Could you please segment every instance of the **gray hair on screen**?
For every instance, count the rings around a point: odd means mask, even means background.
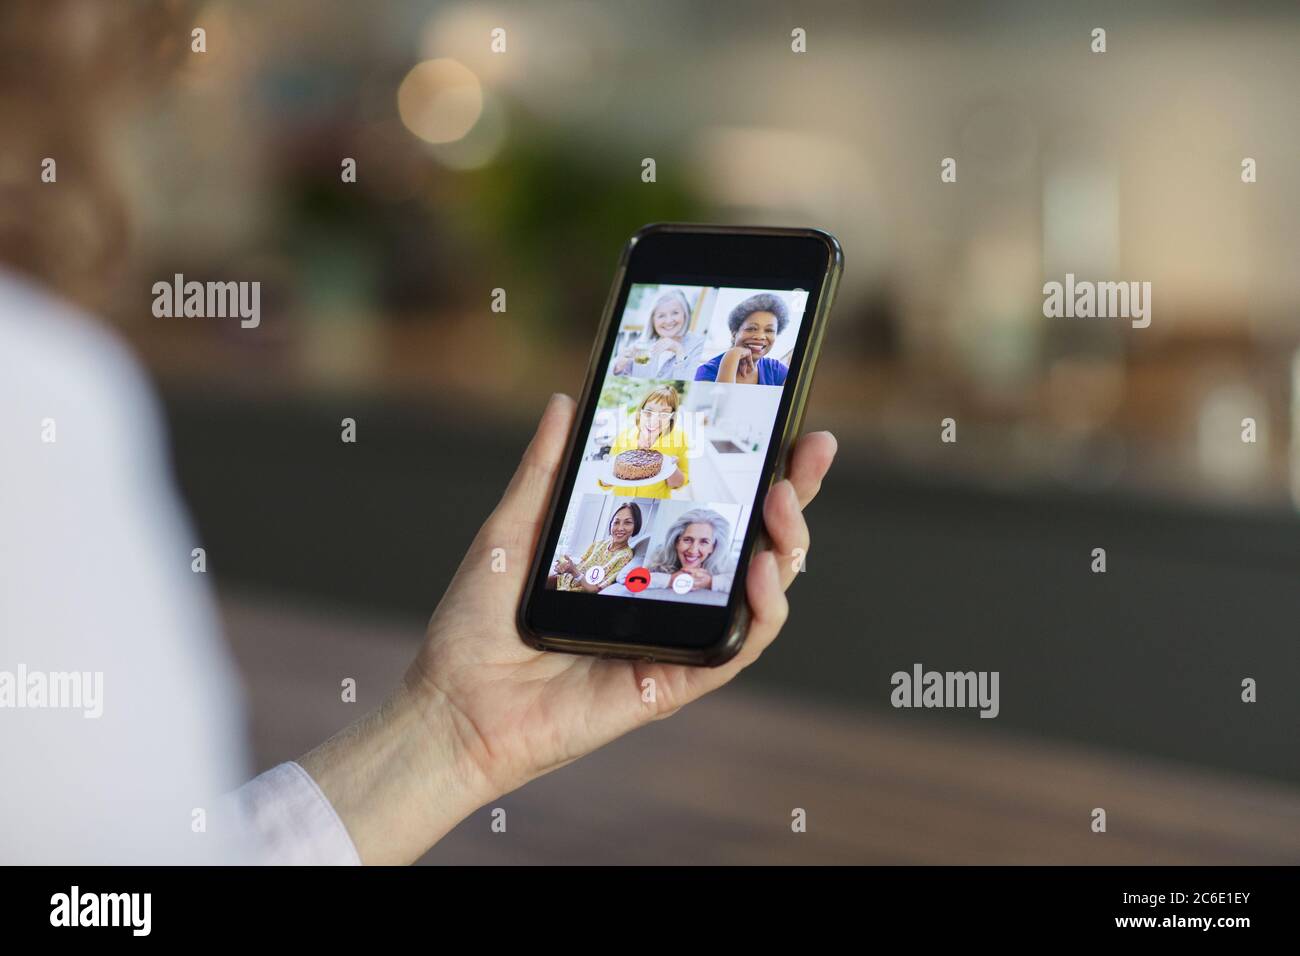
[[[721,573],[730,550],[730,523],[715,511],[705,508],[696,508],[683,513],[669,528],[662,546],[657,550],[650,570],[670,574],[682,569],[677,552],[677,543],[687,527],[694,523],[708,524],[713,528],[715,543],[713,551],[701,566],[711,574]]]
[[[733,337],[746,319],[758,312],[769,312],[777,319],[777,335],[785,331],[789,318],[788,309],[784,300],[779,296],[769,293],[760,293],[749,297],[737,305],[731,312],[728,319],[728,325]]]

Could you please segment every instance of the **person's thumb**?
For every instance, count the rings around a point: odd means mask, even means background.
[[[569,396],[558,393],[551,397],[541,419],[538,428],[493,516],[494,522],[514,526],[534,532],[539,528],[561,465],[567,438],[574,419],[575,403]]]

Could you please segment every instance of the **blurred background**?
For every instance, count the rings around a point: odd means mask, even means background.
[[[5,255],[113,322],[147,364],[167,406],[178,478],[192,510],[251,692],[260,766],[293,756],[356,715],[336,698],[339,675],[364,675],[360,704],[375,704],[405,662],[460,555],[505,484],[549,393],[578,390],[619,249],[635,228],[657,219],[822,226],[841,238],[847,263],[805,427],[834,429],[842,454],[809,516],[815,539],[784,636],[733,688],[512,797],[521,839],[499,841],[474,817],[429,855],[432,862],[1199,862],[1300,862],[1300,185],[1299,10],[1290,2],[1000,3],[383,2],[113,4],[126,38],[112,56],[160,55],[175,67],[132,101],[5,63],[4,119],[40,128],[55,103],[104,134],[94,159],[60,161],[60,196],[7,204],[0,217],[42,217],[49,240]],[[1001,715],[889,709],[890,674],[912,666],[1001,671]],[[261,280],[262,323],[152,317],[152,284],[178,273],[190,280]],[[1042,284],[1078,278],[1152,283],[1152,321],[1044,319]],[[104,16],[102,4],[68,3],[63,40]],[[5,194],[40,161],[10,151],[0,172]],[[19,14],[13,51],[55,42]],[[78,193],[78,182],[113,181],[114,203]],[[808,840],[788,831],[794,806],[809,809]],[[1110,807],[1112,833],[1087,830],[1095,806]],[[341,418],[357,420],[357,444],[339,442]],[[1259,681],[1258,703],[1240,701],[1246,677]],[[957,421],[957,442],[940,442],[942,419]],[[940,182],[943,159],[956,159],[957,182]],[[206,30],[206,53],[191,52],[192,28]],[[1090,571],[1097,547],[1107,550],[1107,573]],[[1106,53],[1091,52],[1095,27],[1106,29]],[[806,53],[791,52],[794,29],[806,30]],[[1255,419],[1256,442],[1242,442],[1242,419]]]

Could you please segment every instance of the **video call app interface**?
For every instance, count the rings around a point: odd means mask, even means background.
[[[547,577],[546,588],[577,593],[715,605],[727,605],[805,310],[807,291],[633,283],[621,318],[611,359],[603,377],[592,424],[580,447],[581,461]]]

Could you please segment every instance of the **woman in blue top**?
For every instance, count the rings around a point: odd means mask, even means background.
[[[732,348],[700,365],[695,375],[695,380],[742,384],[783,385],[788,372],[787,366],[777,360],[765,357],[788,324],[788,311],[785,303],[779,296],[762,292],[746,299],[733,309],[727,321],[732,337]]]

